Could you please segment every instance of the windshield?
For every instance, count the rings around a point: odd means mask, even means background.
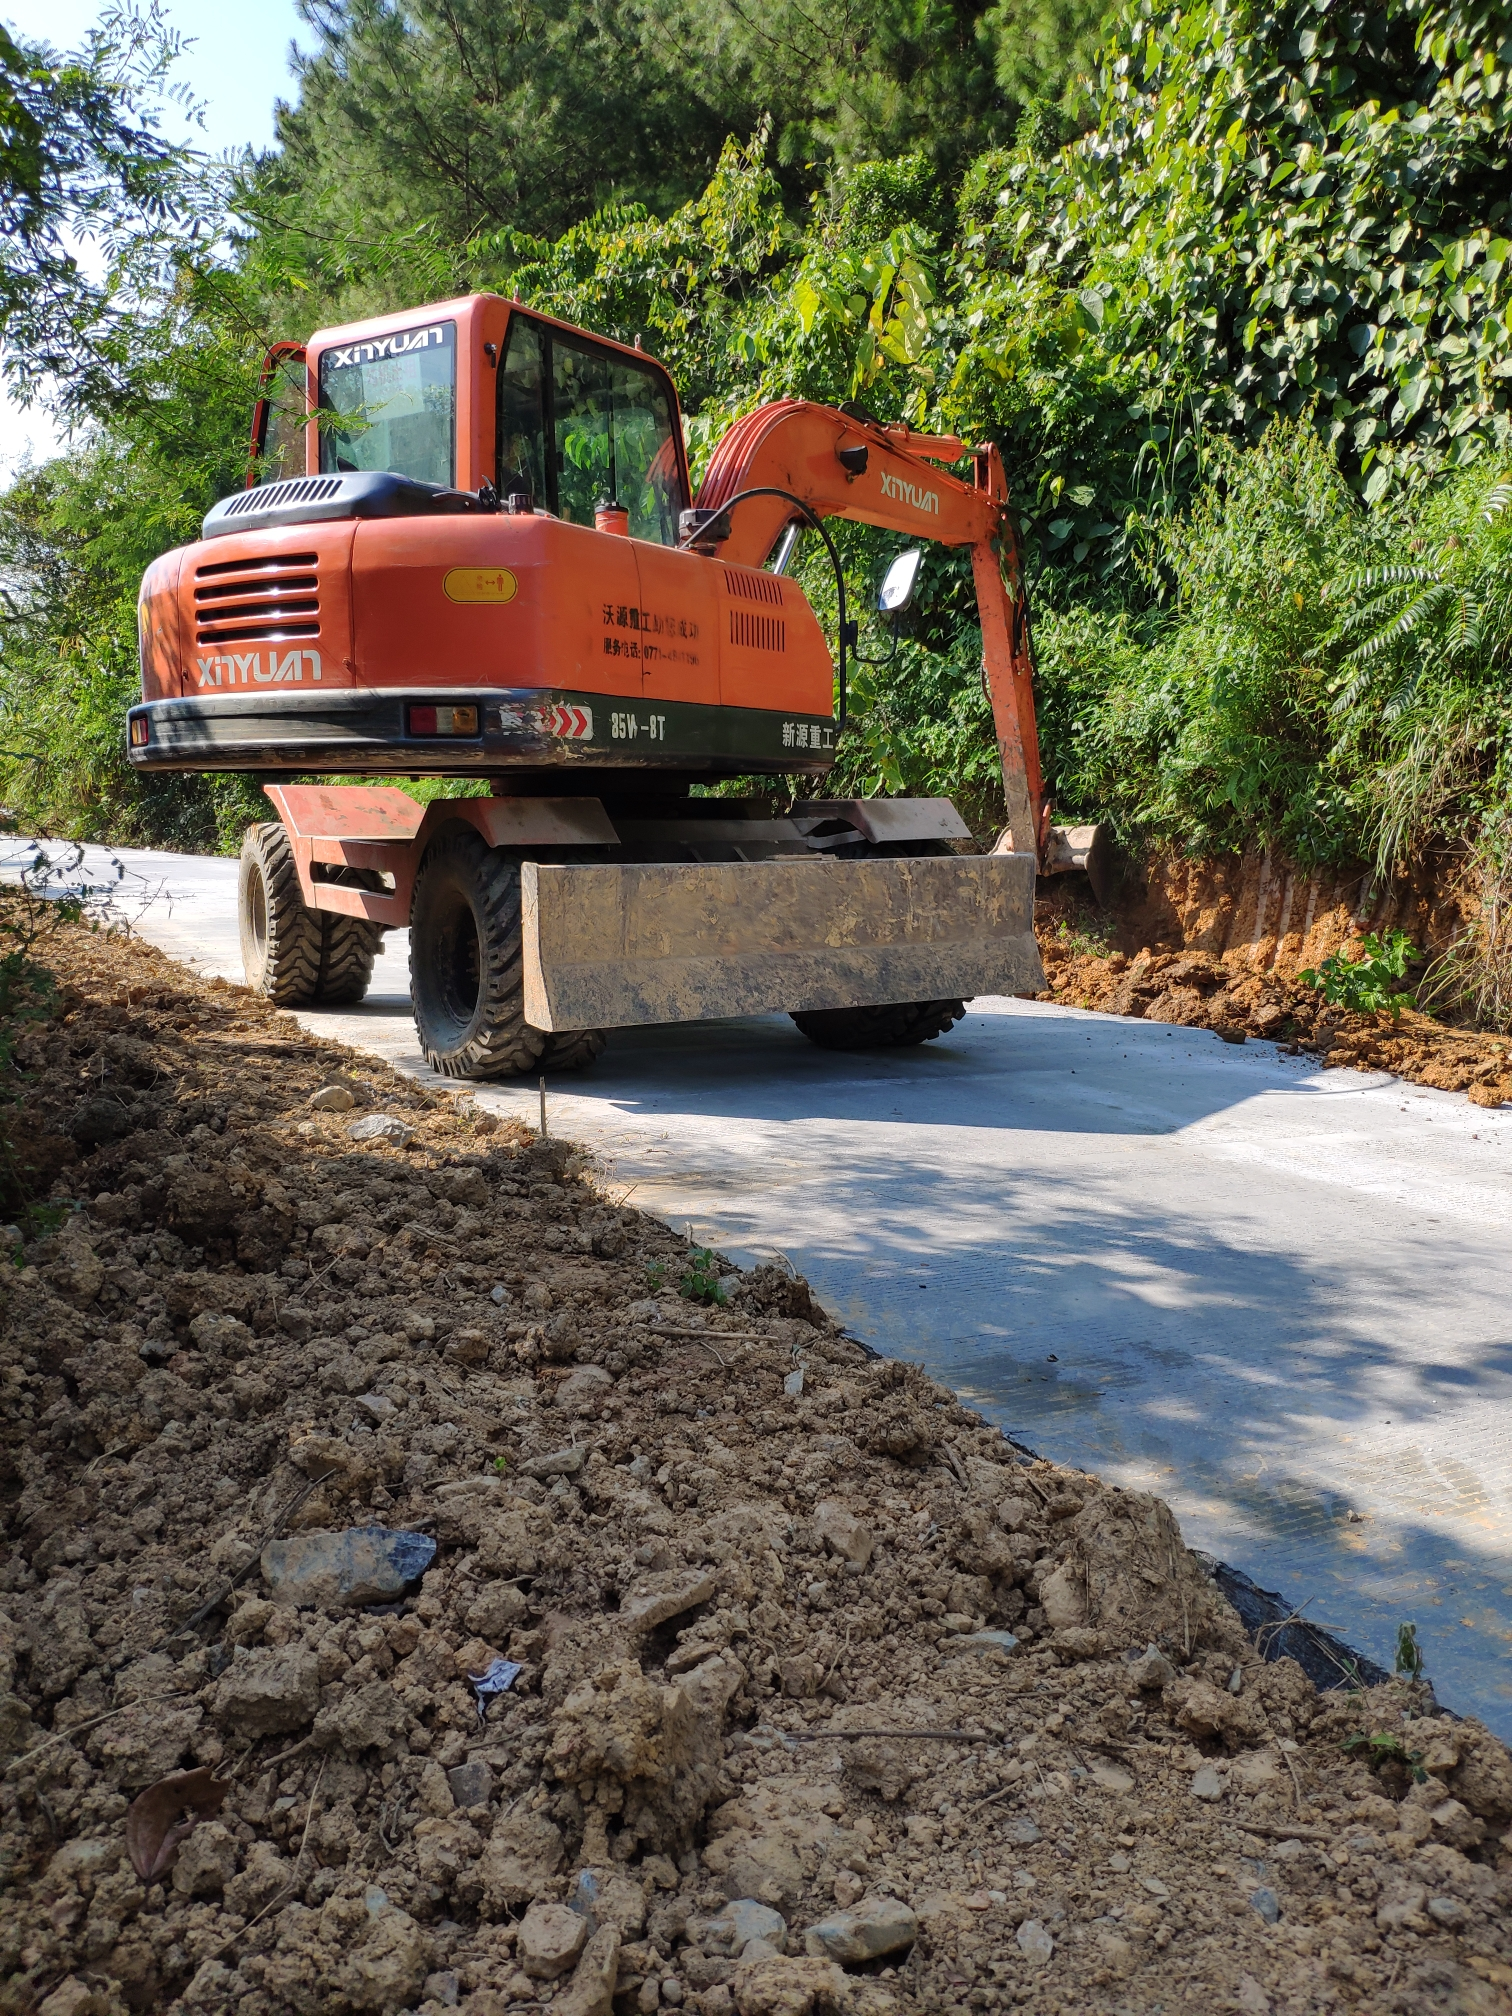
[[[455,482],[456,323],[445,321],[379,338],[327,348],[319,358],[319,404],[327,418],[321,424],[320,468],[328,472],[381,470],[448,487]]]

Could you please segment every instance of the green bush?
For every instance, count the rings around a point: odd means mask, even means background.
[[[1419,955],[1407,934],[1397,929],[1384,935],[1365,933],[1360,939],[1361,957],[1350,961],[1341,953],[1328,956],[1318,969],[1305,969],[1297,976],[1302,985],[1318,989],[1328,1004],[1361,1014],[1389,1013],[1395,1021],[1403,1008],[1413,1004],[1413,991],[1394,985],[1405,977],[1409,963]]]

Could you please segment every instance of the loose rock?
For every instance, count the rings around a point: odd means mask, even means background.
[[[316,1531],[270,1542],[262,1553],[261,1568],[273,1602],[295,1606],[320,1605],[352,1608],[395,1600],[427,1570],[436,1553],[436,1542],[427,1535],[372,1526],[337,1533]]]

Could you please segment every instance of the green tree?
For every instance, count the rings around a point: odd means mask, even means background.
[[[1342,7],[1329,0],[1215,0],[1180,8],[1133,0],[1120,11],[1101,66],[1096,127],[1069,156],[1044,214],[1010,203],[994,237],[997,256],[1028,274],[1049,273],[1078,302],[1099,347],[1123,357],[1160,401],[1187,400],[1193,421],[1259,433],[1277,410],[1296,416],[1307,406],[1368,498],[1382,496],[1394,480],[1464,463],[1509,442],[1512,281],[1512,18],[1505,7],[1406,0]]]
[[[829,168],[918,151],[948,171],[985,146],[1007,140],[1030,98],[1058,99],[1090,57],[1103,0],[716,0],[574,0],[565,8],[514,0],[299,0],[321,46],[298,64],[298,102],[279,111],[279,150],[264,163],[258,215],[292,230],[303,224],[317,241],[370,239],[429,220],[450,246],[502,228],[553,239],[606,205],[642,204],[662,215],[698,195],[731,135],[743,142],[766,121],[790,204],[821,185]]]
[[[617,196],[670,208],[698,192],[717,158],[725,130],[722,116],[700,95],[694,66],[658,30],[659,11],[646,0],[575,0],[565,8],[536,0],[300,0],[301,12],[321,40],[315,54],[298,59],[299,101],[278,111],[279,152],[268,159],[263,199],[287,225],[373,236],[432,218],[445,241],[457,246],[479,231],[510,228],[554,237]]]
[[[135,304],[121,292],[118,275],[92,276],[76,254],[81,241],[91,241],[107,267],[124,239],[140,244],[144,233],[182,233],[190,223],[184,175],[189,155],[164,137],[161,122],[168,102],[188,103],[168,75],[182,45],[153,3],[143,12],[129,3],[109,7],[80,50],[62,55],[48,45],[18,39],[0,26],[0,345],[13,392],[30,400],[49,373],[59,379],[64,400],[73,399],[87,370],[90,348],[103,331],[119,329]]]

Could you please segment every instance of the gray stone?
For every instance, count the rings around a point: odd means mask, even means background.
[[[813,1517],[816,1530],[830,1552],[863,1569],[869,1563],[875,1544],[874,1534],[838,1500],[823,1500],[816,1505]]]
[[[618,1931],[613,1925],[604,1925],[590,1936],[579,1959],[571,1981],[551,2004],[555,2016],[612,2016],[612,2004],[618,1973],[621,1939]]]
[[[520,1466],[521,1474],[540,1479],[558,1476],[576,1476],[581,1470],[589,1453],[586,1445],[576,1445],[530,1459]]]
[[[992,1654],[1009,1655],[1018,1648],[1020,1642],[1014,1634],[1006,1630],[984,1630],[963,1635],[950,1646],[951,1654],[963,1651],[985,1656]]]
[[[292,1731],[312,1722],[320,1703],[319,1661],[315,1653],[302,1645],[245,1652],[240,1649],[218,1684],[213,1699],[213,1714],[219,1724],[240,1737],[253,1738]]]
[[[1038,1842],[1042,1839],[1041,1831],[1033,1820],[1027,1814],[1019,1813],[1009,1818],[1002,1831],[1002,1839],[1011,1845],[1027,1846]]]
[[[1192,1796],[1206,1802],[1215,1803],[1223,1799],[1228,1789],[1227,1779],[1212,1764],[1204,1764],[1193,1774],[1189,1789]]]
[[[386,1396],[375,1392],[369,1392],[358,1395],[355,1403],[356,1407],[366,1413],[373,1422],[379,1424],[393,1417],[398,1410],[395,1402]]]
[[[522,1969],[533,1981],[557,1980],[574,1966],[589,1937],[587,1919],[561,1902],[537,1901],[531,1905],[520,1925],[517,1940],[517,1956]]]
[[[673,1570],[640,1578],[622,1601],[617,1619],[621,1626],[636,1632],[648,1632],[670,1619],[709,1600],[715,1594],[716,1579],[705,1571]]]
[[[1454,1898],[1446,1896],[1436,1896],[1428,1899],[1425,1908],[1428,1916],[1449,1931],[1458,1931],[1466,1924],[1468,1915],[1464,1905]]]
[[[486,1806],[492,1797],[493,1787],[493,1775],[489,1766],[480,1759],[473,1759],[449,1769],[446,1775],[455,1805],[462,1809]]]
[[[354,1607],[395,1600],[427,1570],[435,1556],[437,1542],[427,1535],[372,1526],[337,1533],[313,1531],[270,1542],[262,1551],[261,1568],[273,1600],[285,1606]]]
[[[347,1131],[350,1138],[358,1142],[380,1141],[401,1147],[414,1138],[415,1130],[395,1116],[383,1114],[368,1114],[350,1126]]]
[[[434,1971],[424,1981],[423,1992],[426,2001],[433,2002],[447,2008],[454,2008],[459,2005],[461,1989],[460,1977],[456,1969]]]
[[[1127,1677],[1130,1684],[1139,1691],[1151,1691],[1163,1688],[1176,1678],[1176,1669],[1153,1643],[1140,1655],[1130,1662]]]
[[[810,1927],[805,1934],[805,1949],[810,1955],[831,1959],[842,1964],[862,1962],[911,1947],[919,1935],[916,1915],[902,1902],[890,1897],[871,1897],[846,1911],[838,1912]]]
[[[744,1956],[745,1949],[752,1940],[763,1941],[779,1954],[786,1951],[788,1931],[787,1923],[779,1912],[755,1899],[745,1898],[731,1901],[711,1917],[690,1922],[690,1934],[707,1952],[723,1956]]]
[[[1035,1964],[1043,1964],[1051,1958],[1055,1949],[1053,1940],[1042,1923],[1034,1919],[1026,1919],[1017,1929],[1017,1942],[1026,1959]]]
[[[1280,1905],[1278,1896],[1274,1889],[1263,1885],[1250,1894],[1249,1903],[1266,1924],[1274,1924],[1278,1922],[1280,1914]]]

